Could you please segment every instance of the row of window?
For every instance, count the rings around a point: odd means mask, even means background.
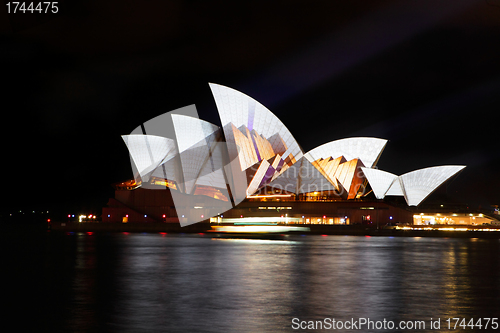
[[[258,209],[263,210],[269,209],[284,210],[289,210],[293,208],[291,207],[274,207],[271,206],[267,207],[258,207]]]

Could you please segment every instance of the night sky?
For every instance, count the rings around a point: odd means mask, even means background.
[[[2,62],[3,129],[2,134],[2,212],[14,209],[50,209],[75,213],[93,211],[97,213],[113,193],[111,184],[133,177],[128,152],[120,136],[129,133],[140,124],[162,113],[191,104],[196,104],[200,118],[221,125],[208,82],[219,83],[244,92],[266,106],[283,121],[305,151],[330,141],[353,136],[373,136],[389,140],[378,165],[380,169],[400,175],[419,168],[449,164],[467,165],[466,169],[446,187],[450,200],[485,207],[500,203],[500,131],[500,0],[325,1],[319,2],[293,1],[96,1],[61,1],[58,14],[25,14],[7,15],[5,6],[1,15],[0,58]]]

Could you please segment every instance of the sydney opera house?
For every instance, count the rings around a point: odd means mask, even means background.
[[[328,142],[307,152],[303,150],[292,134],[271,111],[254,99],[236,90],[217,84],[210,84],[220,117],[222,128],[197,118],[196,109],[192,106],[169,112],[139,126],[129,135],[124,135],[123,139],[129,151],[134,175],[133,179],[115,184],[115,195],[103,209],[102,220],[112,222],[146,222],[150,221],[179,222],[184,225],[206,220],[231,223],[239,222],[254,223],[274,221],[280,223],[361,224],[396,222],[412,222],[413,216],[410,207],[419,205],[435,190],[462,170],[464,166],[451,165],[430,167],[398,175],[377,169],[376,165],[387,143],[385,139],[365,137],[354,137]]]

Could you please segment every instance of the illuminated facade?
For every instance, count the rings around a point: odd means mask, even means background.
[[[500,222],[491,218],[480,213],[473,214],[473,213],[423,213],[419,214],[415,214],[413,217],[413,225],[426,225],[431,226],[436,225],[440,226],[453,225],[462,225],[481,226],[500,225]]]
[[[216,84],[209,84],[216,102],[228,148],[229,159],[239,159],[241,170],[246,172],[248,179],[247,195],[252,195],[259,189],[270,183],[274,179],[284,172],[302,158],[304,153],[290,132],[278,118],[268,109],[252,98],[236,90]]]
[[[386,196],[403,196],[409,206],[417,206],[435,190],[447,180],[462,170],[466,166],[438,166],[417,170],[398,176],[380,170],[372,169],[362,168],[363,173],[367,178],[377,198],[382,199]]]
[[[163,135],[158,121],[145,123],[144,128],[155,126],[154,135],[142,133],[137,129],[130,135],[124,135],[123,139],[130,153],[135,181],[127,183],[126,191],[133,192],[138,188],[167,189],[173,194],[167,208],[160,209],[152,215],[182,219],[195,208],[198,219],[207,219],[229,210],[238,210],[240,202],[269,202],[275,199],[292,203],[288,207],[298,206],[292,202],[301,202],[301,211],[285,213],[290,221],[325,220],[335,224],[353,220],[343,213],[314,217],[314,213],[303,215],[303,211],[313,209],[302,203],[361,202],[375,198],[381,200],[389,196],[403,196],[408,206],[417,206],[442,184],[462,170],[465,166],[440,166],[413,171],[399,176],[375,168],[387,143],[386,139],[363,137],[342,139],[326,143],[305,153],[288,129],[271,111],[254,99],[234,89],[215,84],[210,84],[222,124],[222,128],[197,118],[192,114],[172,114],[167,117],[172,125],[174,136]],[[197,204],[180,204],[180,200],[195,195]],[[371,215],[360,215],[361,221],[370,221]],[[263,216],[281,216],[279,209],[274,213]],[[154,119],[166,119],[165,114]],[[180,215],[180,206],[185,206],[183,211]],[[207,206],[219,208],[210,210]],[[142,207],[138,211],[146,209]]]

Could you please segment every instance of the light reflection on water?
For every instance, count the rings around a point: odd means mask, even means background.
[[[500,244],[499,240],[334,236],[298,236],[280,240],[213,239],[209,236],[144,234],[76,234],[48,237],[43,259],[46,263],[42,271],[46,278],[43,287],[51,291],[51,299],[43,298],[51,313],[44,316],[47,327],[67,331],[90,331],[235,332],[265,332],[292,331],[292,319],[296,317],[302,320],[321,320],[326,317],[344,320],[363,317],[375,320],[426,320],[453,317],[497,317],[500,312]]]

